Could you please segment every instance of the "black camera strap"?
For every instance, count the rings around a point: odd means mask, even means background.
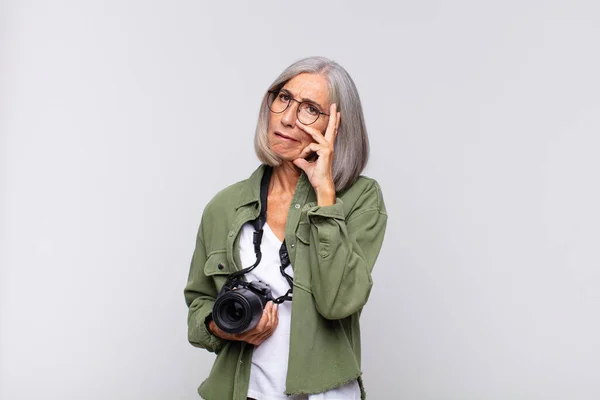
[[[280,248],[279,253],[281,263],[280,268],[280,272],[287,281],[290,287],[290,289],[283,295],[273,300],[274,303],[278,304],[282,303],[287,300],[288,301],[292,301],[293,283],[293,279],[290,275],[285,272],[285,268],[290,265],[290,261],[289,256],[286,245],[284,240]]]
[[[261,245],[264,231],[263,230],[267,217],[267,203],[268,189],[272,173],[272,167],[266,166],[261,180],[260,191],[260,199],[261,209],[258,217],[253,223],[255,230],[253,234],[253,243],[256,256],[256,262],[252,265],[239,271],[237,271],[229,275],[228,282],[242,276],[256,268],[259,264],[262,258]],[[284,240],[280,248],[279,253],[281,263],[280,272],[290,285],[290,289],[284,295],[272,300],[274,303],[279,304],[283,302],[292,300],[293,284],[293,278],[283,270],[290,264],[289,254]]]

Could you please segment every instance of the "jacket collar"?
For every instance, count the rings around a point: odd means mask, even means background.
[[[263,174],[266,166],[262,163],[252,174],[246,181],[241,191],[239,201],[237,205],[236,210],[246,205],[254,203],[259,203],[260,195],[260,185]]]

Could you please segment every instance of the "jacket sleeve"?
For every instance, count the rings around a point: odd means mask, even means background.
[[[387,221],[387,216],[380,189],[374,180],[371,185],[362,193],[348,215],[344,216],[344,203],[337,197],[335,205],[311,208],[307,214],[310,224],[310,250],[311,286],[318,312],[326,319],[342,319],[360,310],[367,302],[372,285],[371,272],[382,245]]]
[[[217,292],[213,279],[205,275],[204,268],[207,258],[205,245],[202,235],[202,227],[200,227],[196,242],[195,250],[193,254],[187,284],[184,290],[185,301],[189,309],[188,316],[188,340],[193,346],[203,348],[216,353],[223,347],[226,341],[212,334],[208,329],[206,323],[207,318],[211,315]]]

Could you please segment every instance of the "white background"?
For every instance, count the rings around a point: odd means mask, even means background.
[[[202,208],[218,190],[249,175],[257,165],[252,143],[259,103],[268,85],[285,67],[303,56],[324,55],[341,63],[354,78],[362,98],[372,146],[371,161],[365,173],[381,182],[389,214],[386,240],[374,272],[375,287],[362,319],[364,377],[370,399],[600,399],[600,160],[600,7],[596,1],[517,1],[287,2],[117,1],[3,1],[0,8],[0,399],[197,399],[196,388],[207,375],[214,356],[187,343],[184,289]]]

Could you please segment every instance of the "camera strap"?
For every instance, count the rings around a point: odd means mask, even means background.
[[[280,272],[287,281],[290,287],[290,289],[283,295],[273,300],[274,303],[278,304],[282,303],[287,300],[288,301],[292,301],[293,283],[293,279],[290,275],[285,272],[285,268],[290,265],[289,255],[287,249],[286,245],[284,240],[280,248],[279,253],[281,263],[280,268]]]
[[[264,231],[263,230],[267,217],[267,205],[268,189],[273,170],[271,166],[266,166],[261,180],[260,191],[260,203],[261,207],[259,215],[257,219],[252,222],[255,230],[253,234],[253,243],[256,256],[256,262],[251,266],[235,272],[229,275],[228,280],[232,280],[242,276],[256,268],[259,264],[262,258],[261,245]],[[281,260],[280,272],[290,285],[290,289],[284,295],[272,300],[274,303],[279,304],[283,302],[292,300],[293,284],[293,278],[283,270],[290,264],[289,254],[284,240],[279,250],[280,262]]]

